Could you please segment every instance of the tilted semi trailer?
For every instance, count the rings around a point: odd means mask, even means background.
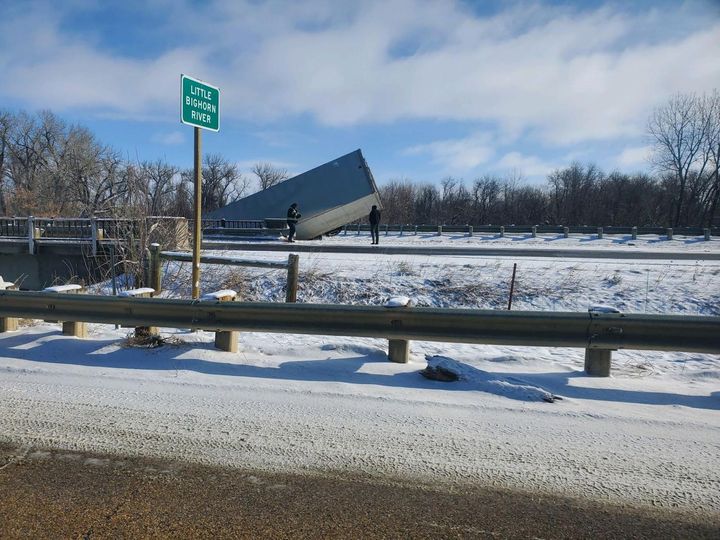
[[[335,230],[349,223],[367,216],[374,204],[382,208],[378,190],[371,172],[360,150],[350,153],[261,191],[236,201],[220,209],[207,213],[205,217],[216,220],[252,220],[263,221],[271,226],[284,221],[289,205],[297,202],[301,216],[296,228],[296,238],[302,240],[312,239]]]

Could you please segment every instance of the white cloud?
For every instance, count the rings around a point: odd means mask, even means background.
[[[646,166],[650,158],[653,148],[652,146],[632,146],[624,149],[616,159],[617,164],[623,167],[633,167]]]
[[[433,162],[444,167],[450,172],[462,172],[471,170],[488,161],[493,155],[493,149],[489,135],[485,134],[476,134],[464,139],[443,140],[409,147],[402,152],[407,155],[429,154]]]
[[[170,146],[183,144],[185,141],[185,137],[181,131],[175,131],[167,133],[158,133],[152,136],[151,141],[157,143]]]
[[[519,171],[522,175],[536,178],[545,176],[557,167],[557,166],[547,162],[535,156],[528,156],[524,155],[519,152],[509,152],[502,157],[496,164],[497,169],[514,170]]]
[[[675,92],[708,92],[720,82],[720,64],[716,59],[720,36],[720,21],[710,16],[700,23],[698,13],[714,13],[711,3],[664,5],[661,10],[625,11],[622,2],[591,10],[519,2],[490,17],[478,17],[462,2],[428,2],[421,0],[381,0],[361,2],[262,2],[227,0],[204,5],[202,16],[188,6],[168,9],[162,28],[182,28],[188,44],[140,57],[100,48],[77,33],[69,35],[61,20],[72,16],[49,4],[27,12],[11,9],[0,23],[0,66],[4,80],[0,93],[34,107],[59,109],[80,108],[137,119],[160,118],[176,120],[180,72],[192,73],[221,87],[223,118],[241,118],[262,122],[291,115],[308,115],[327,125],[340,126],[417,119],[491,123],[505,137],[527,134],[548,144],[569,145],[582,141],[634,137],[643,131],[648,112]],[[488,148],[475,153],[442,142],[425,150],[441,162],[479,164],[490,157]],[[168,3],[149,4],[147,8],[166,9]]]

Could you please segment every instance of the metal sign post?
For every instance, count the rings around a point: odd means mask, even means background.
[[[219,89],[206,83],[181,74],[181,123],[194,126],[194,235],[192,273],[192,298],[197,299],[200,295],[200,254],[202,238],[202,214],[201,210],[202,198],[202,169],[201,146],[201,129],[208,129],[212,131],[219,131]]]

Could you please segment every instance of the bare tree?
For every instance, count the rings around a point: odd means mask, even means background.
[[[203,160],[203,210],[210,211],[225,206],[233,200],[243,196],[249,185],[248,179],[239,173],[236,165],[231,163],[219,154],[206,154]]]
[[[676,183],[676,200],[672,224],[676,226],[680,223],[681,214],[685,200],[687,183],[692,169],[696,167],[701,177],[709,161],[709,155],[702,152],[703,144],[707,137],[710,126],[710,116],[702,113],[703,98],[692,95],[677,94],[664,105],[655,109],[648,123],[647,131],[655,147],[654,163],[661,172],[671,173]]]
[[[257,163],[253,166],[252,172],[258,179],[260,187],[260,190],[265,190],[289,178],[289,175],[286,169],[273,166],[271,163],[265,162]]]

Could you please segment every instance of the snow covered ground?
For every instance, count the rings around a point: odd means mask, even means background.
[[[60,336],[59,325],[40,322],[0,336],[0,440],[26,445],[29,453],[45,447],[184,459],[204,463],[269,470],[351,475],[460,489],[467,484],[483,484],[702,513],[720,513],[720,356],[687,353],[621,351],[614,353],[612,378],[584,377],[582,350],[412,342],[410,364],[387,363],[385,341],[376,339],[242,333],[239,354],[223,353],[212,348],[212,333],[166,330],[178,342],[154,349],[129,347],[124,339],[129,330],[92,324],[88,340]],[[627,312],[720,315],[720,262],[629,261],[410,256],[302,254],[300,301],[378,303],[397,293],[413,297],[419,305],[505,308],[513,262],[518,263],[514,309],[586,311],[589,305],[612,304]],[[204,291],[238,287],[242,298],[280,300],[285,277],[282,271],[204,268]],[[418,374],[436,354],[463,373],[458,382],[431,381]],[[187,264],[166,266],[165,296],[187,291]],[[283,260],[284,253],[231,253],[237,257]],[[697,244],[674,240],[673,249],[697,249]],[[543,400],[549,393],[563,398],[552,403]],[[336,242],[369,241],[337,237]],[[716,240],[701,245],[716,250]]]

